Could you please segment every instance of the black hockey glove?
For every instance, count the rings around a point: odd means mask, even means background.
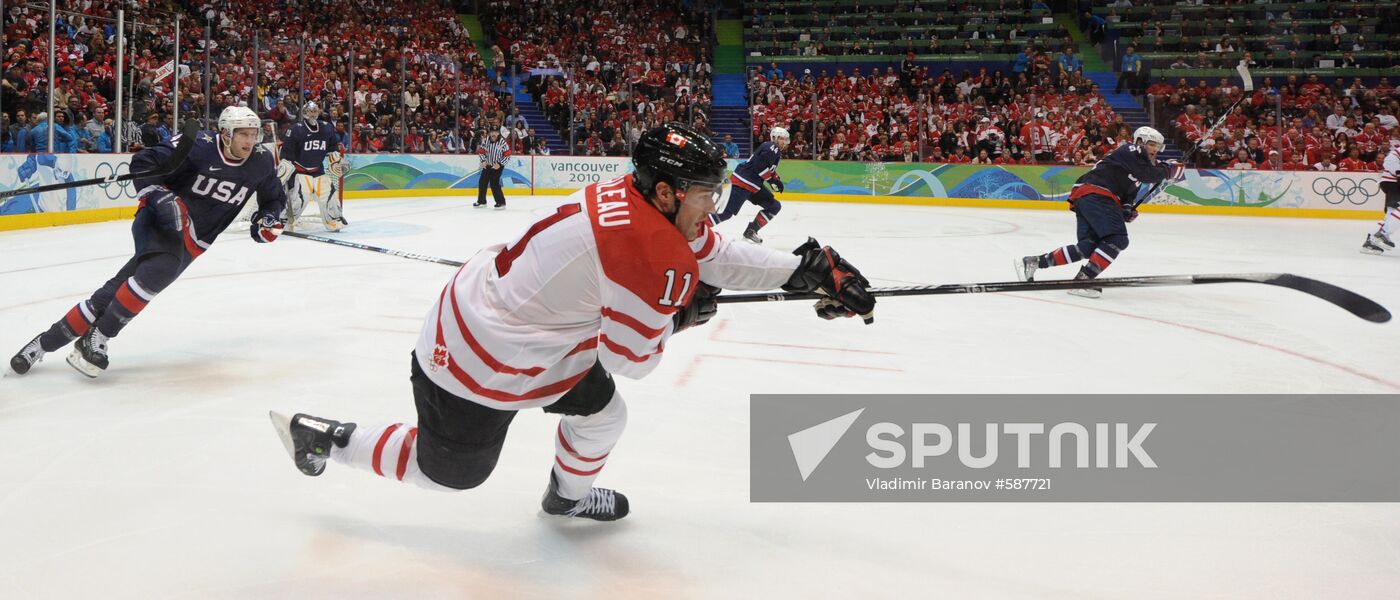
[[[716,287],[701,282],[689,303],[679,309],[673,316],[674,325],[673,334],[678,333],[686,329],[702,325],[714,317],[717,312],[717,303],[716,298],[722,290]]]
[[[185,210],[179,197],[167,188],[162,185],[145,195],[144,202],[146,207],[154,211],[156,222],[161,229],[172,232],[177,233],[182,231],[186,222],[186,215]]]
[[[830,319],[860,315],[866,324],[873,323],[876,300],[867,290],[869,282],[859,271],[828,246],[822,246],[813,237],[792,252],[801,257],[801,262],[782,289],[793,292],[817,292],[827,296],[815,304],[817,315],[824,319]]]
[[[1130,223],[1134,221],[1138,216],[1138,211],[1136,207],[1125,207],[1123,210],[1123,217],[1125,222]]]
[[[785,191],[785,187],[781,179],[775,177],[775,178],[771,180],[770,184],[778,193],[782,193]]]
[[[260,212],[255,214],[250,227],[250,233],[252,238],[259,243],[270,243],[276,241],[282,232],[284,227],[284,221],[277,215],[265,212]]]

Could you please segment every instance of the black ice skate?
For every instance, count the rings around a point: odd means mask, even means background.
[[[324,472],[331,446],[342,448],[346,446],[356,426],[354,423],[344,423],[303,414],[297,414],[291,417],[271,410],[269,415],[275,429],[285,448],[299,470],[304,474],[310,476],[318,476]]]
[[[1018,280],[1027,282],[1034,281],[1034,274],[1038,268],[1039,256],[1026,256],[1019,260],[1017,265],[1017,272]]]
[[[10,368],[15,374],[22,375],[27,373],[34,365],[42,360],[45,354],[41,346],[40,341],[42,334],[35,337],[18,352],[10,361]]]
[[[1102,288],[1077,288],[1075,289],[1066,290],[1069,294],[1086,298],[1100,298],[1102,294]],[[1088,280],[1089,278],[1082,275],[1076,275],[1076,280]]]
[[[97,327],[91,327],[88,332],[76,341],[72,353],[68,356],[67,361],[71,366],[87,377],[95,378],[108,367],[108,337],[101,333]]]
[[[601,521],[614,521],[624,517],[630,512],[627,498],[622,494],[609,489],[593,487],[582,500],[569,500],[558,495],[556,475],[551,471],[550,483],[542,501],[542,509],[547,514],[559,516],[583,518]]]
[[[497,210],[503,210],[506,208],[506,204],[503,202],[499,202],[501,203],[495,203],[494,205],[494,209]]]
[[[743,235],[745,239],[755,244],[763,244],[763,239],[758,234],[758,228],[751,224],[746,229]]]
[[[1380,255],[1387,251],[1394,250],[1395,244],[1386,236],[1380,232],[1368,235],[1360,250],[1363,254]]]
[[[486,206],[486,201],[484,200],[480,200],[476,202],[474,202],[472,206],[475,208],[482,208]]]

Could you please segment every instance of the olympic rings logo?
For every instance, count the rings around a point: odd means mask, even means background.
[[[95,167],[94,172],[95,176],[106,180],[98,185],[111,201],[126,197],[134,197],[134,192],[130,191],[134,183],[130,180],[114,181],[113,180],[129,173],[130,169],[129,163],[123,162],[116,163],[102,162]]]
[[[1359,206],[1363,205],[1380,194],[1379,181],[1371,178],[1362,178],[1359,182],[1349,177],[1339,177],[1334,180],[1327,177],[1317,177],[1312,184],[1312,190],[1330,204],[1339,205],[1346,203]]]

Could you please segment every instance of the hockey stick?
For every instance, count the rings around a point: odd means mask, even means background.
[[[457,267],[464,266],[464,262],[457,261],[420,254],[396,250],[327,237],[284,230],[281,235],[302,239],[369,251],[416,260]]]
[[[153,169],[147,171],[122,175],[115,174],[108,176],[46,185],[35,187],[0,191],[0,199],[23,195],[55,191],[87,186],[122,182],[142,178],[163,176],[172,173],[182,164],[192,148],[195,138],[199,131],[198,120],[190,119],[186,123],[174,151],[164,163]]]
[[[1317,280],[1285,273],[1256,273],[1252,274],[1185,275],[1148,276],[1086,280],[1056,280],[1021,282],[1003,282],[879,288],[869,289],[872,296],[879,297],[1017,292],[1119,287],[1153,287],[1224,283],[1257,283],[1289,288],[1323,299],[1367,321],[1379,323],[1390,321],[1391,313],[1374,301],[1346,289]],[[284,231],[283,235],[456,267],[463,266],[463,262],[302,233]],[[717,297],[717,302],[723,304],[821,299],[826,296],[813,292],[776,292],[770,293],[726,294]]]
[[[1120,287],[1151,287],[1225,283],[1256,283],[1284,287],[1305,293],[1329,302],[1365,320],[1376,323],[1390,321],[1391,313],[1378,303],[1346,289],[1317,280],[1285,273],[1246,273],[1240,274],[1147,276],[1085,280],[1062,280],[935,285],[869,289],[870,294],[877,297],[1015,292]],[[781,292],[775,293],[734,294],[722,295],[716,299],[721,303],[739,303],[819,299],[827,296],[813,292],[803,293]]]
[[[1202,137],[1200,142],[1193,146],[1183,158],[1182,164],[1190,164],[1190,159],[1202,145],[1225,120],[1239,104],[1249,97],[1249,93],[1255,89],[1252,77],[1242,59],[1236,70],[1242,79],[1242,86],[1245,93],[1238,99],[1221,115],[1216,120]]]

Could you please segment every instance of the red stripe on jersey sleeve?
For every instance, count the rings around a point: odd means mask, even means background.
[[[597,338],[593,337],[581,342],[570,351],[566,356],[567,357],[589,350],[596,349],[598,342]]]
[[[659,337],[665,332],[666,327],[656,328],[650,328],[638,319],[627,314],[605,306],[602,309],[602,316],[620,324],[624,325],[633,330],[645,338],[652,339]]]
[[[638,356],[625,346],[613,341],[605,335],[600,335],[599,338],[602,343],[608,350],[617,355],[624,357],[630,361],[640,363],[645,362],[652,357],[660,355],[664,352],[664,347],[660,345],[656,351],[642,356]]]
[[[702,228],[704,229],[705,241],[701,249],[695,253],[696,259],[702,261],[708,258],[717,245],[718,235],[707,223],[702,223]]]

